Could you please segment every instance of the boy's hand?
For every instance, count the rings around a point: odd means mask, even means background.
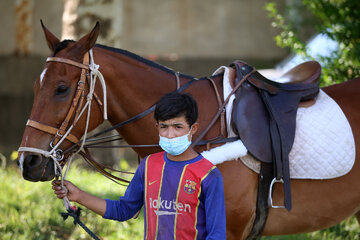
[[[61,199],[67,196],[69,201],[73,201],[78,203],[89,209],[102,216],[104,216],[106,211],[106,200],[99,198],[88,193],[84,191],[83,191],[70,182],[68,181],[64,181],[64,187],[66,187],[67,191],[66,190],[61,188],[61,182],[60,180],[56,180],[52,182],[52,189],[53,189],[56,196]]]
[[[60,180],[54,180],[52,183],[52,189],[53,189],[56,196],[61,199],[65,197],[66,196],[68,197],[69,201],[73,201],[77,202],[80,197],[82,191],[80,189],[70,182],[64,180],[64,185],[66,188],[66,189],[62,189]]]

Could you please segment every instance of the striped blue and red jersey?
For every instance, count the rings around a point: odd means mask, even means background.
[[[145,231],[143,239],[226,239],[226,226],[223,182],[221,173],[213,164],[200,155],[193,159],[181,162],[169,160],[165,152],[152,154],[145,158],[140,164],[123,197],[118,200],[107,200],[106,212],[103,218],[124,221],[133,217],[144,205]]]

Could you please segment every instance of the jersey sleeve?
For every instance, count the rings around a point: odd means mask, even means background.
[[[141,208],[144,202],[144,169],[145,163],[144,165],[145,159],[140,164],[136,171],[134,176],[125,192],[124,196],[121,197],[117,200],[106,199],[106,210],[105,214],[102,218],[123,221],[127,220],[133,217]]]
[[[222,239],[226,240],[226,226],[225,203],[224,196],[223,179],[220,171],[215,167],[203,181],[202,184],[204,196],[204,200],[206,220],[206,240],[214,239],[218,240]]]

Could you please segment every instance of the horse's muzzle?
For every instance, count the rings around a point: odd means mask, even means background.
[[[40,181],[48,181],[52,180],[55,176],[54,169],[54,164],[51,158],[46,158],[43,156],[39,154],[33,153],[29,153],[24,156],[24,158],[22,164],[22,172],[24,179],[35,182]]]

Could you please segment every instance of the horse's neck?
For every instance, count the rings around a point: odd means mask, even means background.
[[[114,125],[124,121],[144,111],[155,104],[164,94],[176,90],[176,78],[173,72],[155,67],[131,57],[119,53],[111,52],[107,50],[97,49],[99,61],[95,63],[99,63],[107,85],[108,95],[108,117],[111,124]],[[198,133],[194,137],[199,134],[208,126],[209,122],[216,113],[219,107],[219,103],[216,96],[213,85],[208,81],[198,81],[186,91],[190,93],[197,100],[199,109],[199,121],[200,125]],[[128,144],[153,144],[158,142],[158,134],[155,125],[153,114],[149,115],[123,127],[118,131]],[[220,120],[213,127],[204,138],[211,139],[220,136]],[[223,97],[222,92],[222,76],[214,77],[214,82],[221,98]],[[134,149],[141,157],[157,149]],[[186,78],[181,78],[181,85],[190,80]]]
[[[108,117],[111,124],[114,125],[124,121],[144,111],[156,103],[162,95],[175,89],[176,83],[174,75],[161,69],[156,68],[132,58],[118,53],[114,53],[104,50],[102,54],[98,54],[99,63],[107,86],[108,112]],[[119,132],[129,144],[154,144],[157,140],[157,133],[155,127],[155,122],[151,113],[149,116],[129,124],[118,130]]]

